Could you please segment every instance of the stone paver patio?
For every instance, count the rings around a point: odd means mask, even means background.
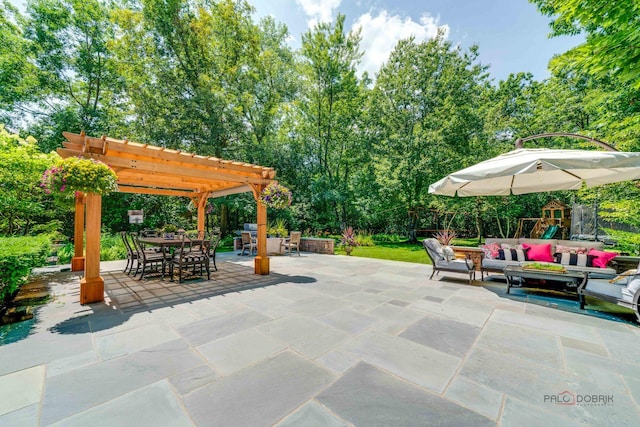
[[[465,284],[465,276],[450,274],[445,279],[429,281],[430,266],[379,260],[305,253],[301,256],[271,258],[272,275],[253,276],[253,259],[222,253],[212,280],[179,284],[155,279],[138,282],[120,272],[120,263],[102,265],[108,295],[105,303],[82,306],[78,304],[78,274],[60,273],[53,276],[53,301],[37,310],[37,322],[28,338],[0,347],[0,425],[15,426],[341,426],[348,425],[557,426],[588,425],[626,426],[637,425],[640,414],[640,327],[517,301],[482,286]]]

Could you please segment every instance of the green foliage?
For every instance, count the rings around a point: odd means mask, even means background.
[[[356,246],[375,246],[375,242],[372,233],[367,231],[361,231],[355,236],[355,240],[357,244]]]
[[[552,29],[551,36],[572,35],[586,32],[586,42],[554,58],[550,64],[555,71],[568,65],[572,68],[584,70],[597,77],[614,76],[624,83],[630,83],[640,90],[640,34],[639,27],[640,3],[636,1],[623,1],[611,2],[591,0],[530,0],[530,2],[536,4],[540,12],[553,18],[550,24]]]
[[[270,223],[267,229],[267,234],[271,236],[278,237],[287,237],[289,233],[288,232],[287,225],[285,219],[280,218]]]
[[[119,234],[112,234],[104,233],[101,235],[100,256],[100,261],[106,261],[121,260],[126,258],[126,248],[125,248],[121,238]]]
[[[519,217],[538,217],[542,206],[554,197],[568,203],[590,200],[595,192],[557,193],[513,197],[447,198],[428,195],[428,185],[449,173],[512,149],[515,138],[548,131],[579,132],[601,139],[627,151],[640,151],[640,109],[637,64],[636,2],[614,2],[534,0],[542,12],[554,17],[554,35],[585,30],[588,42],[555,60],[552,77],[539,83],[528,73],[516,73],[495,85],[490,85],[486,67],[478,63],[478,47],[463,50],[440,35],[423,43],[411,38],[399,42],[373,81],[355,71],[362,56],[359,31],[348,31],[348,19],[340,14],[334,22],[320,24],[305,33],[298,51],[289,48],[287,27],[268,17],[258,22],[248,1],[156,0],[28,0],[26,17],[4,2],[0,6],[0,120],[37,137],[38,143],[0,131],[0,233],[11,235],[59,231],[71,236],[73,217],[36,188],[42,172],[53,164],[53,157],[40,154],[60,147],[63,131],[85,131],[90,135],[111,135],[145,143],[274,167],[279,180],[295,192],[295,200],[288,209],[269,211],[269,220],[285,220],[291,229],[309,230],[316,235],[336,233],[348,224],[405,239],[409,229],[454,229],[462,236],[513,236]],[[116,193],[103,197],[103,225],[111,232],[156,228],[168,223],[194,230],[196,219],[185,198]],[[207,218],[207,228],[219,226],[224,234],[234,232],[245,222],[255,223],[256,205],[251,193],[214,199],[215,209]],[[607,187],[600,189],[599,200],[618,207],[610,214],[637,226],[634,188]],[[579,141],[559,138],[529,143],[547,147],[593,148]],[[145,209],[145,224],[132,225],[127,222],[127,209]],[[458,212],[448,228],[441,225],[445,212]],[[618,50],[624,37],[625,53]]]
[[[627,254],[632,256],[636,256],[640,255],[640,234],[624,231],[604,228],[601,230],[616,241],[615,250],[621,253]]]
[[[21,285],[25,283],[33,267],[43,266],[50,249],[50,239],[45,235],[36,237],[9,237],[11,238],[0,237],[0,301],[4,301],[8,297],[12,295]]]
[[[0,125],[0,184],[0,233],[5,235],[28,234],[36,223],[45,223],[50,220],[52,212],[47,209],[47,204],[44,196],[39,189],[39,177],[54,161],[52,156],[40,153],[34,139],[30,137],[25,139],[10,134]]]

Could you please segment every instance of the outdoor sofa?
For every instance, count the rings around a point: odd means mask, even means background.
[[[484,281],[484,275],[491,272],[498,273],[503,273],[505,267],[510,265],[515,266],[523,265],[526,261],[518,254],[519,258],[514,256],[512,259],[501,259],[489,257],[487,252],[486,247],[492,244],[496,244],[502,248],[506,245],[513,247],[519,247],[525,244],[533,246],[550,244],[550,253],[552,257],[558,250],[565,251],[571,248],[582,248],[582,252],[588,252],[592,249],[599,251],[603,251],[604,247],[604,243],[591,241],[581,241],[550,239],[540,239],[522,238],[516,239],[486,238],[484,247],[485,253],[482,259],[481,274]],[[567,270],[585,272],[589,273],[589,277],[608,277],[615,276],[616,270],[610,260],[604,268],[598,267],[591,267],[584,265],[572,265],[568,263],[571,257],[562,258],[563,265]],[[549,259],[548,262],[556,262],[558,259]]]

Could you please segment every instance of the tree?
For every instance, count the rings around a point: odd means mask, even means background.
[[[444,39],[443,34],[439,34],[436,38],[418,43],[412,38],[399,42],[378,74],[369,105],[368,128],[369,141],[376,181],[379,187],[379,193],[372,197],[372,202],[379,204],[379,211],[386,212],[387,218],[392,209],[402,206],[402,210],[393,211],[398,221],[405,221],[407,211],[414,211],[429,204],[428,186],[452,171],[471,164],[485,153],[486,138],[483,133],[483,101],[488,85],[484,67],[476,63],[477,51],[475,47],[465,53]]]
[[[11,121],[10,112],[17,106],[34,100],[33,94],[38,82],[35,75],[35,68],[30,60],[30,47],[28,42],[24,37],[22,30],[24,19],[12,5],[5,1],[0,4],[0,111],[4,112],[2,119],[7,123]]]
[[[597,77],[614,76],[622,82],[631,84],[640,90],[640,3],[636,1],[559,0],[529,0],[535,4],[540,12],[553,18],[551,22],[551,36],[572,35],[586,32],[586,42],[553,59],[550,64],[553,69],[562,68],[568,64],[584,70]]]
[[[313,210],[316,223],[313,228],[340,228],[342,223],[352,220],[353,211],[350,184],[362,160],[361,117],[364,89],[356,76],[356,66],[362,54],[359,49],[360,36],[358,32],[345,33],[344,25],[345,15],[338,15],[335,23],[321,23],[303,35],[302,40],[300,72],[302,83],[299,102],[295,103],[294,116],[291,123],[293,127],[289,132],[294,143],[298,143],[303,153],[302,165],[306,174],[311,194],[307,193],[308,208]]]
[[[98,0],[29,0],[27,4],[28,19],[25,23],[24,36],[29,42],[38,80],[37,105],[34,116],[43,118],[44,127],[52,126],[57,129],[46,139],[40,138],[40,144],[47,151],[57,147],[63,139],[58,125],[63,124],[63,130],[76,131],[85,130],[89,133],[109,133],[111,118],[119,91],[118,81],[113,69],[108,43],[113,37],[112,25],[109,20],[111,9],[105,2]],[[55,118],[52,123],[47,124],[51,118]]]

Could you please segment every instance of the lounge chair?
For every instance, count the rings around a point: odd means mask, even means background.
[[[432,273],[429,279],[433,278],[434,274],[444,271],[469,274],[469,283],[470,285],[475,278],[475,265],[468,254],[466,259],[454,259],[446,255],[444,247],[434,238],[428,238],[423,241],[423,245],[432,263],[433,269]]]
[[[640,263],[637,270],[628,274],[625,281],[623,276],[618,276],[618,280],[608,279],[593,279],[589,278],[578,290],[580,304],[580,308],[584,310],[585,302],[585,296],[588,296],[619,305],[623,307],[631,309],[636,315],[638,322],[640,322],[640,312],[639,308],[640,292]]]

